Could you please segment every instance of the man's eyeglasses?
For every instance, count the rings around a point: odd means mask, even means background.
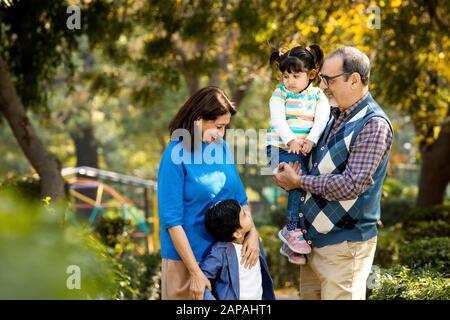
[[[327,86],[329,85],[330,81],[331,81],[343,75],[348,74],[349,74],[348,72],[344,72],[338,75],[333,76],[329,77],[331,76],[327,76],[320,74],[319,75],[320,79],[324,81]]]

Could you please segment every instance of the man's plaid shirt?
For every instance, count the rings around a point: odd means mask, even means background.
[[[340,201],[352,199],[365,192],[373,183],[372,177],[379,165],[387,156],[390,150],[392,144],[393,136],[389,125],[385,119],[378,117],[374,117],[368,121],[364,128],[360,132],[350,150],[350,154],[346,168],[342,174],[322,174],[317,176],[309,175],[302,175],[300,179],[301,189],[320,196],[329,201]],[[342,112],[336,107],[332,107],[331,111],[334,118],[334,123],[327,140],[345,123],[351,113],[361,101],[365,99],[369,93],[366,93],[363,98],[354,103],[351,107]]]

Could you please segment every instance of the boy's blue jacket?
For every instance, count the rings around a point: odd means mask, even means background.
[[[204,300],[240,300],[239,270],[238,259],[234,246],[231,242],[217,242],[212,246],[210,254],[206,257],[200,265],[200,267],[206,276],[211,282],[213,289],[212,294],[207,288],[205,291]],[[259,242],[260,250],[259,258],[261,267],[263,292],[262,297],[263,300],[275,300],[273,283],[261,244]]]

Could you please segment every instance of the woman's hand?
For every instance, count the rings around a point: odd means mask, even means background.
[[[198,263],[194,255],[190,244],[187,238],[185,231],[181,225],[178,225],[167,229],[177,251],[190,274],[189,286],[189,290],[192,298],[198,300],[203,299],[205,287],[208,287],[211,291],[211,285],[209,280],[204,274],[200,268]]]
[[[244,240],[243,244],[241,260],[241,264],[243,264],[245,268],[250,268],[256,265],[259,259],[259,250],[260,252],[259,243],[259,238],[258,233],[254,225],[249,232]]]
[[[212,291],[211,284],[209,280],[199,268],[199,271],[197,271],[191,274],[190,283],[189,289],[194,300],[202,300],[204,295],[204,292],[206,287],[210,290]]]

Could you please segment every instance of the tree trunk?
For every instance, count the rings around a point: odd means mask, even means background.
[[[28,160],[32,166],[40,176],[41,192],[42,197],[50,196],[54,199],[62,199],[65,197],[64,186],[64,181],[61,175],[61,165],[56,156],[47,150],[35,132],[30,122],[23,105],[12,82],[8,67],[4,60],[0,57],[0,111],[6,119],[14,135]]]
[[[90,123],[86,123],[75,131],[70,132],[70,136],[74,142],[77,161],[77,167],[86,166],[95,168],[99,168],[98,161],[98,153],[96,139],[94,133],[94,129]],[[95,201],[97,197],[97,188],[86,188],[77,190],[81,194]],[[92,213],[92,209],[78,208],[76,211],[78,216],[88,220]],[[81,204],[84,202],[78,199],[74,199],[74,204]],[[86,178],[85,176],[78,174],[77,178]],[[90,176],[89,179],[96,180],[98,179]]]
[[[439,137],[434,144],[421,150],[422,163],[420,175],[419,188],[417,203],[418,207],[430,207],[438,204],[442,204],[444,200],[447,186],[450,181],[450,106],[447,117],[444,121]]]
[[[77,167],[86,166],[97,168],[99,167],[98,160],[98,153],[96,139],[94,133],[94,129],[91,124],[81,127],[77,131],[71,132],[71,136],[74,142],[76,153],[77,163]]]
[[[187,71],[184,72],[184,76],[190,95],[192,96],[194,93],[200,89],[200,80],[199,76],[193,74]]]
[[[231,79],[228,80],[228,85],[231,91],[231,98],[237,109],[238,109],[242,101],[245,97],[250,87],[254,80],[255,79],[251,78],[240,85],[235,84],[233,80]]]

